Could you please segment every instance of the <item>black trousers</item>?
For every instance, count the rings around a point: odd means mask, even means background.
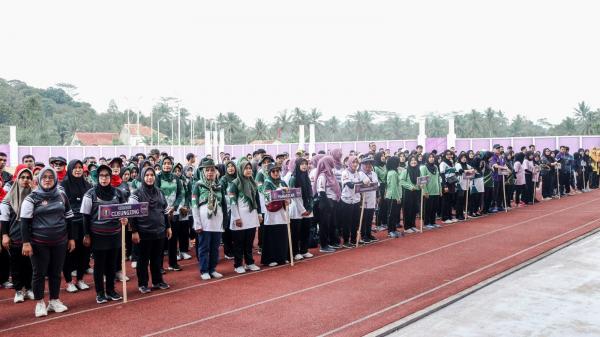
[[[371,226],[375,212],[375,209],[366,209],[368,208],[364,209],[363,219],[361,227],[361,236],[364,241],[364,238],[370,238],[372,235],[371,230]]]
[[[8,251],[3,248],[0,252],[0,284],[1,284],[9,280],[10,272],[10,258],[8,252]]]
[[[234,251],[233,245],[233,241],[232,232],[230,228],[230,216],[229,212],[224,212],[223,221],[223,225],[224,231],[222,235],[222,239],[223,245],[224,255],[230,256],[234,256],[233,249]]]
[[[341,217],[340,221],[342,226],[342,236],[344,243],[356,244],[358,225],[360,218],[360,203],[349,204],[342,201],[339,204],[340,211],[339,213]]]
[[[495,207],[501,208],[505,208],[506,206],[504,202],[504,198],[505,188],[503,191],[503,177],[501,176],[500,176],[498,181],[494,181],[494,193]],[[507,178],[505,177],[504,177],[505,180]]]
[[[428,197],[424,199],[424,223],[425,225],[430,224],[435,224],[436,222],[436,214],[439,203],[440,196],[436,195],[429,195]]]
[[[141,240],[139,244],[139,250],[140,254],[136,270],[138,281],[138,287],[148,286],[149,277],[148,274],[148,266],[149,264],[153,285],[163,282],[162,275],[160,269],[162,267],[163,255],[163,250],[164,238],[152,239]]]
[[[289,251],[287,233],[287,224],[275,224],[273,225],[265,225],[263,229],[264,233],[264,238],[261,260],[261,264],[266,265],[276,261],[279,264],[284,264],[286,260],[289,260]]]
[[[329,246],[334,240],[335,234],[334,219],[335,205],[335,201],[327,198],[319,198],[319,236],[320,246],[323,248]]]
[[[45,278],[48,277],[48,280],[50,299],[58,299],[59,295],[61,278],[61,274],[67,250],[67,243],[51,246],[41,245],[32,243],[33,254],[31,258],[33,274],[32,279],[32,287],[34,294],[35,300],[41,300],[44,298]]]
[[[105,291],[110,292],[115,290],[114,284],[115,282],[115,273],[117,268],[117,264],[119,248],[115,248],[111,249],[93,250],[94,260],[94,275],[93,273],[96,293],[104,293]]]
[[[383,197],[385,194],[386,187],[384,186],[380,186],[379,191],[379,196],[381,196],[380,202],[379,202],[378,206],[377,215],[376,226],[385,226],[387,225],[388,205]]]
[[[310,230],[312,218],[304,218],[300,219],[291,219],[291,234],[293,254],[295,255],[300,254],[304,254],[308,252]]]
[[[415,228],[416,220],[416,216],[420,209],[420,201],[421,191],[419,190],[409,191],[411,190],[404,189],[403,202],[403,211],[404,229]]]
[[[13,285],[15,290],[20,290],[24,288],[27,290],[32,290],[32,266],[30,257],[22,255],[22,246],[10,246],[10,269],[12,280]]]
[[[89,265],[90,255],[90,248],[84,246],[82,240],[76,240],[76,249],[72,252],[67,252],[66,255],[63,270],[63,275],[66,282],[71,282],[72,280],[71,272],[75,270],[77,273],[76,277],[78,281],[82,280]]]
[[[169,266],[177,266],[177,258],[179,254],[178,246],[179,240],[180,230],[184,224],[179,221],[174,219],[171,223],[172,236],[168,241],[168,254]]]
[[[487,187],[487,185],[484,189],[483,198],[483,211],[484,213],[488,213],[488,211],[491,207],[494,200],[494,195],[495,189],[492,187]]]
[[[476,193],[470,193],[469,196],[469,204],[468,206],[470,215],[471,214],[476,213],[480,211],[481,204],[482,198],[482,193],[478,192]]]
[[[454,202],[455,193],[450,191],[446,193],[443,193],[442,197],[442,201],[441,220],[443,221],[452,219],[453,215],[452,214],[452,210]]]
[[[571,176],[570,172],[566,172],[560,171],[559,176],[560,188],[560,192],[561,194],[570,193],[571,191],[570,176]]]
[[[530,174],[525,174],[525,178],[526,182],[522,196],[523,201],[527,203],[531,203],[533,200],[533,186],[532,175]]]
[[[455,195],[455,207],[456,217],[460,219],[464,218],[465,205],[466,201],[466,191],[457,191]]]
[[[554,195],[553,191],[556,185],[555,181],[554,183],[555,178],[555,174],[551,173],[554,171],[550,171],[543,175],[542,178],[542,197],[545,198],[550,198]]]
[[[388,232],[396,231],[397,227],[400,225],[400,221],[401,203],[394,199],[385,199],[385,202],[388,204],[387,209],[388,212],[387,217],[387,222]]]
[[[334,205],[335,209],[332,222],[335,230],[333,235],[330,239],[330,244],[340,244],[341,242],[341,238],[343,234],[343,218],[341,205],[342,201],[340,200],[341,201],[336,201],[334,202],[335,206]]]
[[[248,265],[255,264],[252,253],[254,238],[255,238],[256,228],[248,228],[250,229],[236,230],[230,231],[232,239],[232,252],[234,259],[234,268],[242,266],[244,261]]]

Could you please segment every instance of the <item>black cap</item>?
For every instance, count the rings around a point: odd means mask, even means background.
[[[213,159],[204,157],[206,158],[203,158],[200,163],[199,168],[214,167],[215,167],[215,163]]]

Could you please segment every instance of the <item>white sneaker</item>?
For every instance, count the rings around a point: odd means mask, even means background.
[[[118,271],[115,276],[115,278],[121,282],[123,282],[123,279],[125,279],[125,281],[129,281],[129,277],[123,274],[122,271]]]
[[[24,302],[25,299],[23,291],[19,290],[15,292],[14,303],[19,303]]]
[[[269,267],[273,267],[278,265],[278,263],[276,262],[272,262],[268,264]]]
[[[86,271],[87,274],[92,275],[93,275],[93,268],[88,268]]]
[[[35,298],[35,296],[32,290],[27,290],[26,294],[26,298],[30,300],[34,300]]]
[[[294,256],[294,260],[302,260],[304,258],[303,255],[299,254],[297,254]]]
[[[457,221],[459,220],[455,218],[451,220],[453,224],[454,223],[459,222]]]
[[[242,274],[246,272],[245,268],[242,266],[235,268],[234,271],[239,274]]]
[[[181,253],[177,255],[177,261],[178,261],[182,260],[182,256]]]
[[[234,258],[235,257],[231,256],[225,254],[224,257],[226,260],[233,260]]]
[[[47,309],[49,311],[53,311],[57,313],[61,313],[68,310],[68,307],[63,304],[59,299],[53,299],[55,300],[50,300]]]
[[[210,276],[213,278],[218,279],[223,277],[223,275],[215,271],[211,273],[210,272]]]
[[[86,284],[83,280],[79,280],[76,284],[77,287],[81,290],[88,290],[90,288],[89,285]]]
[[[131,263],[131,267],[132,269],[136,269],[137,265],[137,261],[132,261]]]
[[[189,254],[185,252],[181,253],[183,260],[188,260],[192,258],[193,257]]]
[[[314,257],[312,256],[314,255],[309,252],[308,252],[304,254],[303,255],[304,258],[309,258]]]
[[[66,291],[69,293],[76,293],[78,290],[74,283],[70,282],[67,283]]]
[[[77,275],[77,271],[75,270],[71,272],[71,276],[74,277],[78,276]]]
[[[209,274],[207,273],[202,273],[201,275],[201,279],[204,280],[210,280],[211,278]]]
[[[453,223],[453,221],[449,219],[450,220],[446,220],[442,223],[449,224]]]
[[[251,264],[251,265],[246,266],[246,270],[247,269],[251,271],[259,271],[260,269],[260,267],[255,264]]]
[[[7,282],[2,283],[2,287],[6,289],[12,289],[13,287],[13,283],[9,282],[11,281],[5,281]]]
[[[40,317],[47,316],[48,314],[47,308],[45,302],[42,300],[36,304],[35,313],[35,317]]]

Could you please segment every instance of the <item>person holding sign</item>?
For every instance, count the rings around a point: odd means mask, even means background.
[[[94,284],[96,292],[96,302],[100,304],[105,303],[109,300],[116,301],[123,299],[115,290],[115,276],[121,243],[121,236],[122,226],[127,225],[127,219],[99,219],[99,205],[121,204],[126,202],[123,194],[111,185],[111,168],[106,165],[101,165],[97,169],[98,173],[96,186],[86,192],[82,200],[80,212],[83,216],[83,246],[91,247],[94,257]]]
[[[152,280],[154,289],[168,289],[169,285],[164,282],[161,271],[163,256],[163,250],[165,238],[170,239],[172,234],[168,218],[169,210],[165,197],[160,189],[155,186],[156,175],[155,170],[151,167],[147,167],[141,170],[142,183],[138,189],[130,195],[129,203],[135,203],[148,202],[149,209],[147,217],[131,218],[132,240],[134,244],[139,244],[139,256],[136,271],[138,282],[138,289],[143,294],[148,293],[152,290],[148,286],[148,265],[150,265]]]
[[[318,194],[319,224],[319,230],[320,252],[325,253],[330,253],[335,252],[335,248],[330,245],[335,244],[335,216],[336,207],[341,195],[341,190],[333,171],[335,164],[332,156],[327,155],[322,157],[318,162],[315,174],[316,179],[313,185],[313,194]]]
[[[314,199],[312,195],[312,189],[310,179],[308,175],[308,161],[302,157],[295,160],[295,167],[291,174],[288,185],[292,188],[300,188],[303,196],[291,199],[289,213],[291,220],[291,227],[292,249],[295,260],[300,260],[306,257],[312,257],[312,254],[308,252],[310,230],[313,214],[312,212]]]
[[[377,202],[377,190],[363,193],[364,202],[363,205],[364,211],[362,222],[360,226],[361,228],[361,240],[366,244],[377,241],[376,237],[371,234],[371,226]],[[376,184],[379,190],[379,181],[377,172],[373,170],[373,166],[374,160],[369,157],[362,159],[361,163],[360,180],[365,184]]]
[[[436,222],[436,213],[438,209],[439,201],[441,190],[441,180],[439,170],[435,163],[436,159],[434,154],[430,153],[423,155],[426,160],[426,164],[420,167],[420,177],[429,176],[427,184],[421,186],[425,200],[424,202],[423,219],[424,225],[430,228],[437,228],[441,227]]]
[[[228,225],[231,230],[233,245],[232,249],[234,258],[234,271],[239,274],[247,272],[245,270],[257,271],[261,269],[255,263],[252,252],[256,229],[262,220],[258,191],[258,187],[253,178],[252,163],[245,158],[241,158],[238,164],[237,171],[237,177],[229,184],[228,191],[228,202],[230,210],[230,221]],[[243,266],[245,261],[246,267]]]
[[[192,192],[191,203],[194,225],[193,227],[197,234],[197,256],[199,260],[199,267],[202,280],[209,280],[211,277],[217,279],[222,277],[223,275],[217,272],[216,268],[219,258],[219,247],[221,243],[221,238],[223,230],[223,213],[221,207],[222,198],[221,187],[218,182],[216,166],[213,160],[209,158],[203,158],[200,163],[198,169],[201,170],[200,180],[195,183]]]
[[[417,158],[415,155],[408,158],[409,164],[406,170],[403,170],[400,176],[400,184],[403,189],[403,212],[404,228],[407,233],[414,233],[419,231],[416,228],[416,215],[419,211],[421,190],[417,184],[417,180],[420,175],[420,171]]]
[[[513,167],[515,176],[515,183],[514,187],[515,191],[515,206],[518,207],[525,205],[525,202],[520,200],[523,194],[524,194],[526,181],[525,174],[525,165],[524,167],[525,154],[521,152],[515,153],[514,163]]]
[[[456,210],[456,216],[457,220],[462,221],[466,219],[464,215],[466,199],[466,194],[470,187],[471,182],[475,174],[475,170],[471,166],[467,164],[467,153],[461,153],[458,158],[455,168],[458,177],[457,190],[457,195],[455,208]]]
[[[270,266],[271,267],[287,263],[288,261],[289,250],[287,234],[288,214],[287,207],[290,200],[285,200],[271,201],[271,191],[278,190],[287,190],[287,186],[281,179],[281,168],[272,163],[267,167],[268,175],[265,179],[263,186],[263,194],[266,208],[263,231],[263,242],[261,260],[261,264]]]
[[[359,162],[358,158],[354,156],[350,156],[348,160],[348,167],[344,169],[341,176],[342,190],[340,208],[340,213],[341,217],[343,245],[344,248],[353,248],[356,246],[357,232],[360,213],[360,207],[361,195],[354,192],[354,185],[361,182],[360,176],[358,170]]]

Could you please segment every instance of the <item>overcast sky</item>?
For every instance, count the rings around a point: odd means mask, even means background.
[[[69,82],[79,87],[80,99],[90,102],[97,111],[104,111],[112,97],[122,107],[139,105],[145,114],[160,96],[178,96],[193,114],[213,117],[220,112],[235,111],[249,124],[257,117],[270,118],[282,109],[318,107],[328,118],[335,114],[342,117],[357,110],[384,110],[417,115],[431,111],[446,112],[493,107],[513,116],[520,112],[532,119],[545,118],[556,123],[572,111],[578,101],[584,100],[595,108],[600,105],[600,57],[598,16],[600,5],[599,1],[351,1],[347,0],[287,1],[106,1],[31,1],[19,0],[0,3],[0,78],[21,80],[35,87],[47,87],[59,82]]]

